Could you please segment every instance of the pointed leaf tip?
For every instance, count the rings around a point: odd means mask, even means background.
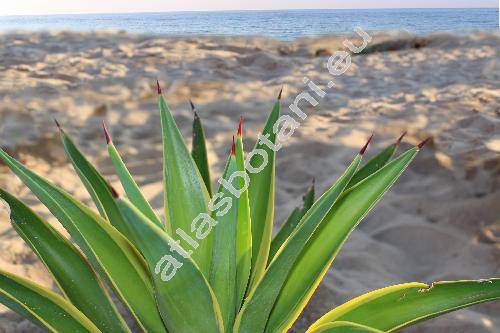
[[[362,148],[359,153],[361,155],[363,155],[365,152],[372,139],[374,135],[373,133],[369,138],[366,143]]]
[[[116,199],[120,197],[119,193],[117,191],[112,185],[108,183],[109,189],[110,189],[112,193],[114,198]]]
[[[402,141],[402,140],[405,136],[407,133],[407,131],[404,131],[401,136],[400,136],[396,142],[396,145],[399,145]]]
[[[423,148],[423,146],[432,138],[430,137],[427,138],[418,144],[417,146],[419,149]]]
[[[158,95],[161,95],[162,93],[162,91],[158,80],[156,80],[157,85],[157,89]]]
[[[241,115],[240,118],[239,122],[237,135],[241,137],[242,135],[243,118]]]
[[[233,134],[232,139],[232,146],[231,153],[234,157],[236,155],[236,151],[235,138]]]
[[[56,118],[54,118],[54,121],[59,130],[61,130],[62,129],[60,124]]]
[[[102,124],[105,136],[106,142],[108,144],[112,143],[111,142],[111,138],[108,130],[106,126],[104,121],[103,120]]]
[[[193,100],[189,100],[190,106],[192,111],[195,112],[195,106],[192,101]]]
[[[279,92],[278,97],[278,98],[276,99],[281,100],[283,90],[283,86],[282,86]]]

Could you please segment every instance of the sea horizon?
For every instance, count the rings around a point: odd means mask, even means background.
[[[63,13],[45,14],[12,14],[0,15],[0,17],[23,16],[50,16],[73,15],[110,15],[133,14],[154,14],[177,13],[201,13],[205,12],[209,13],[218,12],[275,12],[282,11],[286,12],[293,11],[352,11],[350,10],[363,11],[368,10],[372,11],[395,10],[446,10],[487,9],[500,10],[496,7],[418,7],[399,8],[393,7],[383,7],[371,8],[368,7],[364,8],[299,8],[277,9],[224,9],[202,10],[179,10],[157,11],[148,11],[100,12]]]
[[[392,8],[340,9],[295,9],[273,10],[223,10],[148,12],[100,13],[24,15],[10,15],[0,16],[0,32],[44,30],[57,31],[65,30],[84,31],[109,30],[120,30],[143,34],[157,34],[181,36],[192,35],[224,35],[253,36],[260,35],[288,41],[300,37],[347,33],[353,31],[354,27],[359,26],[369,31],[406,31],[415,35],[436,32],[460,32],[474,30],[491,30],[498,29],[498,8],[479,7],[477,8]]]

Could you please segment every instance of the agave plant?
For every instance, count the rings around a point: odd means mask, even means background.
[[[294,210],[273,239],[272,235],[274,210],[275,146],[280,128],[280,97],[275,104],[256,146],[245,159],[241,121],[216,192],[212,193],[203,128],[195,111],[192,152],[187,148],[158,86],[158,95],[163,141],[163,178],[166,216],[160,218],[146,199],[123,162],[107,130],[105,130],[109,155],[127,197],[121,197],[80,151],[65,131],[59,126],[65,151],[95,204],[97,213],[48,180],[31,171],[0,149],[0,158],[31,190],[59,221],[71,237],[71,242],[17,198],[1,189],[0,197],[9,209],[13,227],[33,250],[52,275],[61,293],[56,293],[22,277],[0,270],[0,302],[41,327],[54,332],[129,332],[135,328],[128,326],[116,306],[119,301],[135,320],[134,327],[146,332],[246,332],[284,332],[290,329],[306,305],[348,236],[360,221],[398,178],[422,148],[423,143],[393,158],[399,141],[387,147],[362,166],[361,161],[368,143],[355,156],[344,172],[322,196],[314,201],[314,186],[304,195],[304,206]],[[487,280],[399,284],[370,292],[335,308],[312,324],[307,332],[392,332],[422,320],[474,304],[500,298],[500,278]]]

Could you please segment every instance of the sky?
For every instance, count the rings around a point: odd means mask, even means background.
[[[357,8],[457,8],[480,7],[498,7],[498,0],[380,0],[376,1],[370,0],[260,0],[245,1],[225,0],[212,0],[208,1],[196,0],[169,1],[163,0],[33,0],[3,0],[0,6],[0,15],[25,15],[83,13],[114,13],[137,12],[152,12],[206,10],[257,10],[288,9],[321,9],[326,8],[330,9]]]

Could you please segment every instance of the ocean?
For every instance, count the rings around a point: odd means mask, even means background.
[[[473,30],[498,29],[499,23],[498,8],[478,8],[474,9],[372,9],[328,10],[300,10],[185,12],[113,14],[85,14],[29,16],[0,16],[0,31],[23,30],[66,30],[89,31],[105,29],[122,30],[138,33],[176,35],[262,35],[283,40],[289,40],[304,36],[311,36],[352,32],[354,27],[359,26],[368,31],[406,30],[414,34],[421,34],[438,31],[447,31],[460,32]]]

